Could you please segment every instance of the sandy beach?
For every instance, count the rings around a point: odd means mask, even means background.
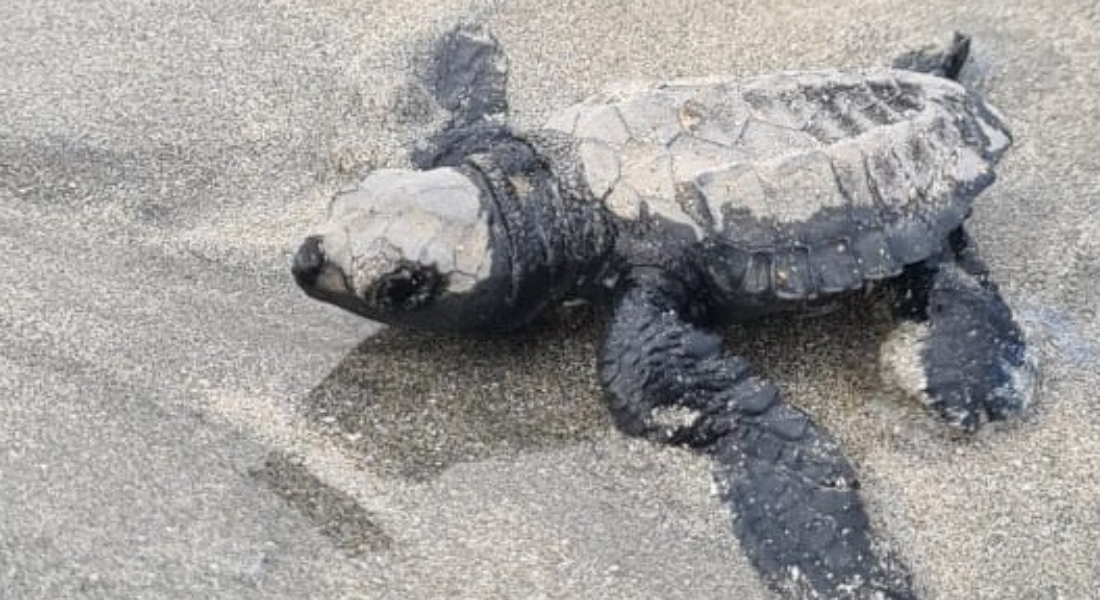
[[[0,8],[0,442],[0,598],[768,599],[731,531],[729,513],[712,494],[709,464],[689,453],[624,438],[609,423],[594,373],[599,321],[575,308],[547,328],[508,340],[461,340],[388,330],[307,299],[288,276],[289,254],[334,193],[376,167],[406,165],[406,152],[436,126],[439,115],[415,84],[432,41],[459,22],[484,22],[507,48],[513,124],[529,128],[612,81],[887,64],[898,53],[965,31],[974,37],[975,81],[1004,115],[1016,139],[994,185],[979,201],[969,225],[1000,286],[1042,357],[1042,394],[1024,419],[960,438],[880,382],[874,364],[886,324],[845,310],[818,321],[777,321],[729,329],[727,340],[837,437],[858,469],[874,524],[908,562],[925,600],[1090,600],[1100,595],[1100,374],[1100,142],[1100,8],[1091,0],[1037,3],[1018,0],[847,0],[827,9],[806,0],[715,2],[547,2],[192,0],[182,2],[5,0]]]

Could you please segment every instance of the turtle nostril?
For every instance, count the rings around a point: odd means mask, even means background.
[[[318,236],[310,236],[304,240],[294,257],[291,270],[297,282],[303,286],[313,286],[324,267],[325,263],[322,238]]]

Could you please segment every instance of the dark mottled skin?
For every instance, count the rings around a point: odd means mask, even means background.
[[[900,217],[885,230],[859,229],[884,215],[825,211],[790,227],[844,241],[800,252],[798,244],[744,247],[732,235],[699,238],[690,225],[644,209],[636,219],[621,219],[588,188],[574,139],[550,130],[517,134],[505,124],[505,58],[490,35],[462,27],[442,39],[428,84],[438,103],[452,114],[451,123],[411,156],[418,170],[455,166],[480,188],[482,211],[489,216],[494,273],[464,297],[382,305],[370,299],[324,296],[311,289],[327,262],[316,242],[304,244],[293,266],[296,278],[308,293],[372,318],[403,326],[500,333],[520,328],[568,297],[583,297],[609,307],[609,325],[598,355],[598,369],[616,425],[625,433],[692,449],[713,459],[720,496],[733,510],[735,530],[754,566],[771,588],[790,598],[917,599],[908,569],[877,539],[860,498],[857,472],[831,437],[802,412],[785,402],[774,385],[752,374],[746,361],[727,352],[714,329],[723,322],[779,311],[807,309],[880,280],[895,289],[900,320],[926,324],[927,333],[918,358],[931,410],[966,431],[1018,412],[1023,402],[1011,376],[1026,362],[1024,337],[961,227],[973,196],[992,181],[992,176],[953,191],[929,225]],[[899,66],[955,78],[965,63],[970,40],[960,36],[944,51],[906,54]],[[687,189],[678,189],[676,201],[708,228],[720,219],[739,236],[760,225],[751,213],[737,208],[715,216]],[[806,278],[777,281],[776,274],[790,268]],[[385,281],[409,277],[404,271],[387,274]],[[859,265],[848,262],[865,250],[866,260]]]

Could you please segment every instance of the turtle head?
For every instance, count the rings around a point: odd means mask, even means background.
[[[475,330],[491,328],[509,294],[511,284],[507,266],[505,235],[494,235],[492,201],[485,192],[458,169],[448,167],[422,171],[387,169],[372,172],[356,189],[339,194],[333,199],[327,221],[302,243],[293,260],[292,272],[299,286],[312,297],[386,324],[441,330]]]

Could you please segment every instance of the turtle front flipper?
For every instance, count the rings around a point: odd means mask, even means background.
[[[435,101],[451,116],[441,129],[411,151],[410,160],[418,169],[429,169],[458,162],[476,152],[483,151],[502,141],[514,137],[504,120],[508,109],[507,94],[508,61],[498,42],[485,28],[472,25],[459,25],[449,31],[436,42],[429,60],[429,66],[423,83]]]
[[[705,314],[692,285],[657,272],[636,270],[620,289],[609,331],[600,351],[599,371],[617,425],[626,433],[670,444],[683,444],[716,460],[715,476],[722,496],[734,513],[734,529],[751,561],[768,586],[790,598],[915,599],[907,569],[877,546],[859,493],[856,473],[831,437],[813,424],[805,414],[784,402],[774,385],[752,375],[745,360],[726,354],[718,335],[698,325]]]
[[[465,126],[485,118],[504,114],[507,110],[506,88],[507,84],[508,62],[496,39],[485,28],[469,25],[462,25],[451,30],[439,41],[434,53],[431,77],[431,90],[437,102],[453,116],[454,126]]]

